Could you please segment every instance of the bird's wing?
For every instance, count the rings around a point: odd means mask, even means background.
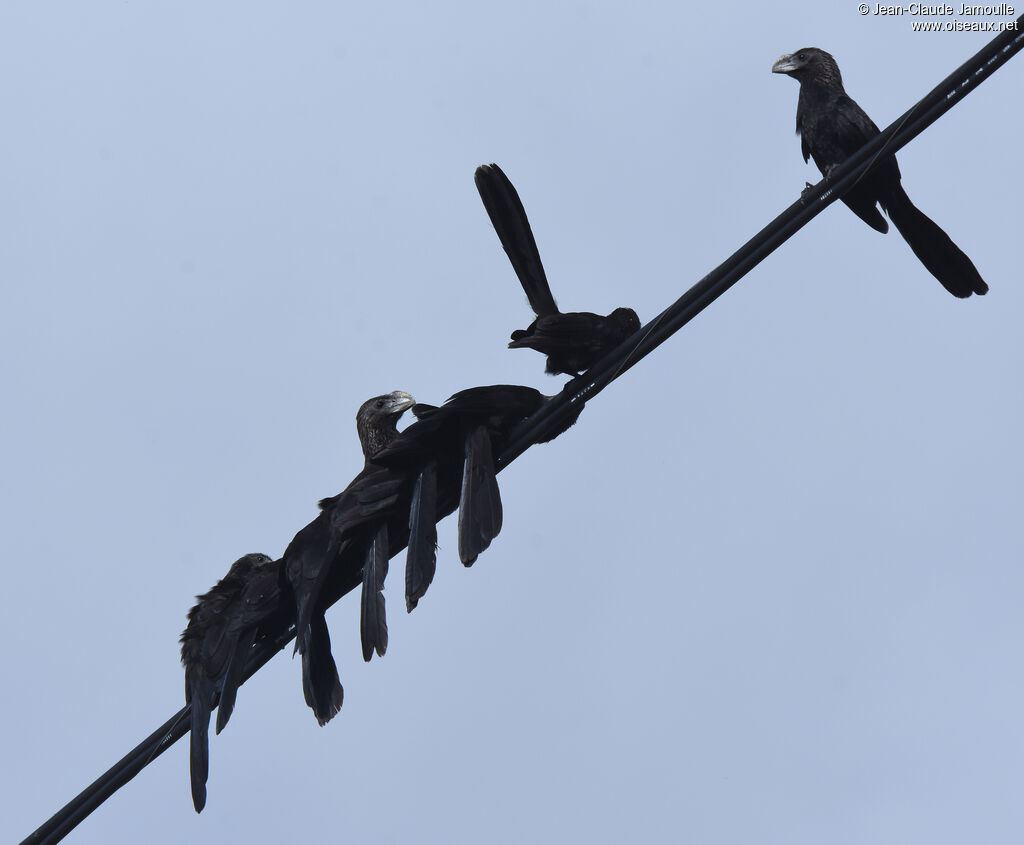
[[[424,595],[433,579],[436,569],[438,502],[437,461],[429,461],[420,472],[413,490],[410,509],[409,522],[410,529],[407,554],[406,577],[406,593],[407,611],[411,612]]]
[[[372,536],[366,548],[363,575],[360,622],[360,632],[363,656],[365,661],[370,661],[375,650],[380,657],[385,654],[388,642],[388,635],[383,591],[388,569],[389,552],[387,523],[383,520]]]
[[[502,507],[496,477],[490,436],[485,426],[481,425],[471,430],[466,438],[464,468],[458,520],[458,542],[460,558],[464,565],[470,566],[499,532],[502,524]]]
[[[262,623],[280,612],[281,603],[280,576],[280,562],[270,562],[262,565],[251,573],[240,597],[238,612],[233,615],[227,639],[231,648],[228,664],[225,671],[218,709],[216,731],[218,735],[229,720],[252,646]]]

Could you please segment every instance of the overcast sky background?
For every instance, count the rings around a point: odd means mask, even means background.
[[[793,134],[798,85],[768,71],[779,54],[814,44],[836,55],[850,94],[884,127],[993,36],[911,33],[910,20],[858,15],[855,2],[683,6],[669,3],[225,3],[6,2],[0,11],[2,394],[0,501],[5,563],[0,840],[22,839],[183,704],[177,640],[190,604],[247,551],[279,555],[322,497],[340,491],[361,466],[353,414],[366,397],[400,388],[432,404],[467,386],[508,382],[558,391],[540,356],[504,346],[532,315],[472,184],[477,164],[498,161],[522,194],[560,307],[601,311],[631,304],[647,322],[818,180]],[[191,808],[185,740],[158,759],[71,834],[73,843],[355,842],[1019,843],[1024,835],[1024,613],[1020,263],[1024,60],[1018,57],[899,155],[907,192],[975,260],[992,293],[961,302],[946,294],[894,231],[882,238],[837,203],[680,333],[593,401],[570,434],[528,452],[501,476],[504,531],[470,571],[458,564],[453,518],[441,524],[438,577],[411,617],[402,602],[403,555],[391,567],[388,656],[362,664],[354,594],[327,615],[347,696],[340,716],[320,729],[302,700],[299,662],[280,655],[242,690],[228,730],[212,740],[208,808],[198,817]]]

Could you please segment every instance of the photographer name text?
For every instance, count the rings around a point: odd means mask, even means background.
[[[946,4],[935,4],[911,3],[904,6],[875,4],[871,11],[872,15],[886,15],[897,16],[901,15],[922,16],[947,17],[955,15],[968,17],[979,16],[1013,16],[1015,12],[1014,7],[1008,4],[990,5],[968,5],[962,3],[958,6]]]

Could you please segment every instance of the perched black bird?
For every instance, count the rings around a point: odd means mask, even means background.
[[[366,592],[371,591],[376,609],[377,581],[383,584],[383,577],[373,567],[380,562],[372,547],[373,536],[356,536],[355,527],[368,525],[379,514],[395,507],[406,480],[371,464],[371,458],[397,436],[397,420],[415,402],[409,394],[397,391],[364,402],[357,414],[357,429],[364,456],[364,468],[341,494],[321,501],[319,515],[295,535],[282,558],[283,572],[294,602],[297,632],[295,649],[302,655],[304,697],[322,726],[341,709],[343,690],[332,654],[324,612],[331,602],[361,582],[364,586],[363,608],[368,604]],[[364,647],[368,642],[382,653],[386,646],[386,623],[382,613],[361,619],[361,630]]]
[[[297,650],[303,653],[303,683],[307,701],[322,725],[341,708],[341,688],[322,615],[331,602],[361,582],[363,587],[360,630],[364,659],[369,659],[374,651],[382,656],[388,643],[382,591],[390,554],[408,545],[407,601],[410,611],[425,592],[436,566],[436,522],[460,506],[460,555],[468,565],[500,530],[501,506],[495,479],[494,453],[502,448],[514,426],[538,409],[548,397],[531,388],[499,385],[469,389],[456,394],[443,406],[416,405],[413,410],[420,419],[398,434],[393,421],[380,420],[367,428],[381,435],[374,443],[388,443],[376,454],[367,449],[364,469],[340,495],[322,501],[320,516],[298,533],[283,558],[286,575],[296,597]],[[573,417],[556,434],[568,428],[582,409],[581,404]],[[408,401],[393,404],[393,412]]]
[[[469,567],[502,528],[502,507],[497,483],[494,455],[503,449],[514,427],[538,410],[548,398],[533,388],[511,385],[494,385],[458,391],[441,407],[419,404],[412,409],[418,419],[372,459],[375,463],[416,477],[410,510],[406,583],[407,606],[410,611],[425,593],[435,571],[436,522],[459,503],[458,539],[460,560]],[[570,420],[546,440],[552,439],[572,425],[582,410],[582,404]]]
[[[795,53],[781,56],[773,65],[772,72],[788,74],[800,83],[796,127],[805,161],[812,157],[824,177],[880,132],[878,128],[861,108],[845,92],[837,63],[830,54],[817,48],[803,48]],[[960,250],[940,227],[912,204],[901,184],[901,176],[895,157],[890,154],[843,195],[842,201],[871,227],[882,233],[888,232],[888,225],[876,206],[880,205],[924,266],[953,295],[960,298],[987,293],[988,287],[967,255]]]
[[[185,698],[191,705],[190,768],[193,802],[197,813],[205,807],[208,770],[208,730],[210,715],[219,692],[219,701],[216,733],[220,732],[229,720],[249,651],[263,627],[280,627],[290,611],[282,601],[279,585],[280,565],[264,554],[248,554],[232,564],[226,576],[204,595],[197,597],[197,604],[188,612],[188,624],[181,637],[181,659],[185,669]]]
[[[475,175],[476,185],[494,227],[537,317],[527,329],[513,331],[509,348],[531,348],[547,355],[546,373],[578,375],[641,328],[636,312],[628,308],[617,308],[607,316],[586,312],[561,313],[558,309],[549,286],[525,210],[513,185],[496,164],[478,166]]]

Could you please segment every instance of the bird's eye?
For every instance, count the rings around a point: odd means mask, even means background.
[[[800,61],[805,61],[806,59],[806,54],[802,52],[801,52],[797,54],[797,59]]]
[[[385,401],[382,399],[378,399],[376,403],[376,407],[379,409],[383,408],[385,405]]]

